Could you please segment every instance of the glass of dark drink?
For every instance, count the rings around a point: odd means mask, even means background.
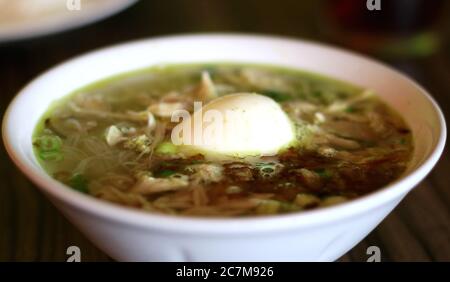
[[[436,51],[440,45],[439,28],[439,23],[448,3],[444,0],[345,0],[325,0],[324,4],[325,20],[326,18],[325,30],[334,40],[348,47],[364,52],[384,56],[421,56],[428,55]]]

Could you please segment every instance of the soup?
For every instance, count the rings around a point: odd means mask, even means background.
[[[107,201],[152,212],[189,216],[209,216],[222,217],[268,215],[301,211],[338,204],[372,192],[398,179],[405,170],[413,150],[411,131],[398,113],[378,99],[372,91],[318,75],[274,66],[239,64],[212,63],[208,64],[158,66],[110,78],[78,90],[52,105],[36,128],[33,140],[36,155],[44,169],[54,178],[76,190]],[[208,133],[207,143],[191,144],[176,141],[173,136],[197,138],[196,128],[208,132],[207,125],[221,125]],[[206,113],[205,108],[219,114],[234,112],[236,122],[229,126],[230,120],[227,116],[219,121],[196,121],[197,114]],[[173,134],[184,121],[194,133]],[[174,114],[180,112],[190,115],[184,119],[174,118]]]

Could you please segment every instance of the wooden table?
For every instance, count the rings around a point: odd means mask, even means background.
[[[96,48],[132,39],[185,32],[228,31],[256,32],[291,36],[326,41],[317,26],[317,1],[266,1],[252,0],[212,1],[204,0],[156,1],[143,0],[128,10],[105,21],[77,30],[24,42],[0,45],[0,114],[4,112],[12,98],[24,84],[46,69],[71,57]],[[13,165],[2,146],[0,147],[0,261],[66,261],[66,247],[73,245],[81,247],[83,261],[107,261],[111,259],[95,247],[56,210],[43,196]],[[368,246],[380,247],[383,261],[437,261],[450,260],[450,155],[447,149],[440,162],[425,180],[365,239],[341,259],[341,261],[363,261],[367,259],[366,251]],[[400,66],[429,89],[444,111],[450,118],[450,50],[448,46],[436,55],[418,60],[405,60]]]

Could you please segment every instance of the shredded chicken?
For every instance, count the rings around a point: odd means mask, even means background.
[[[150,105],[148,108],[148,110],[157,116],[166,118],[171,117],[174,112],[178,110],[182,110],[187,108],[186,104],[182,102],[161,102]]]
[[[196,165],[191,165],[186,168],[187,172],[191,173],[190,178],[192,179],[193,183],[197,183],[197,184],[201,183],[205,184],[213,182],[219,182],[223,177],[223,168],[221,165],[217,164],[194,164]]]
[[[208,204],[209,200],[209,199],[204,187],[202,186],[195,186],[192,191],[192,197],[194,205],[195,206],[203,206]]]
[[[110,146],[114,146],[124,140],[126,140],[126,138],[124,138],[123,134],[119,128],[117,126],[113,125],[107,128],[105,136],[107,144]]]
[[[254,179],[251,166],[249,164],[243,163],[232,163],[230,164],[226,164],[225,166],[227,175],[230,177],[239,181],[250,181]]]
[[[149,111],[147,114],[148,118],[147,123],[147,128],[150,132],[154,130],[156,127],[156,120],[153,114]]]
[[[155,178],[151,176],[146,175],[142,175],[139,179],[137,183],[131,188],[131,192],[146,195],[163,192],[170,191],[178,190],[188,186],[189,184],[189,180],[187,176],[183,175],[177,174],[178,175],[166,178]]]
[[[87,117],[103,119],[111,119],[123,121],[142,122],[148,122],[148,112],[146,111],[140,112],[128,111],[124,113],[120,113],[105,111],[89,109],[81,108],[74,103],[69,103],[69,107],[76,116],[83,117]]]
[[[357,103],[365,100],[372,96],[374,96],[374,92],[369,89],[365,89],[361,94],[347,100],[343,101],[337,101],[328,106],[327,109],[328,112],[340,112]]]
[[[369,112],[365,115],[367,115],[369,122],[369,127],[381,137],[383,138],[387,138],[393,131],[392,126],[388,126],[382,116],[376,112]]]
[[[295,170],[295,171],[302,181],[308,188],[313,188],[311,189],[318,188],[322,185],[320,184],[322,184],[320,176],[316,173],[310,170],[303,168]]]
[[[195,100],[199,100],[205,102],[206,102],[218,97],[216,89],[214,84],[210,76],[209,72],[205,71],[203,71],[201,77],[201,81],[199,85],[194,89],[194,96]]]
[[[358,149],[362,146],[356,141],[340,137],[333,134],[325,131],[318,127],[314,127],[314,132],[311,138],[311,143],[317,146],[327,146],[336,149],[353,150]]]
[[[322,124],[321,128],[328,132],[340,137],[352,139],[356,140],[365,141],[375,140],[377,136],[370,125],[366,123],[361,123],[344,120],[339,120],[337,121],[328,121]]]
[[[241,75],[244,81],[246,81],[250,85],[262,89],[266,89],[275,90],[287,93],[291,93],[293,89],[291,85],[289,84],[287,80],[279,76],[274,76],[267,72],[252,68],[246,68],[242,70]]]

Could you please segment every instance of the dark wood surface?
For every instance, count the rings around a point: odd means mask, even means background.
[[[44,70],[71,57],[96,48],[132,39],[189,32],[233,31],[284,35],[326,42],[330,41],[321,31],[319,14],[320,8],[317,1],[272,1],[244,0],[212,1],[208,0],[160,1],[141,0],[137,5],[107,20],[76,30],[32,40],[0,45],[0,113],[3,114],[8,104],[21,87]],[[111,259],[93,245],[58,212],[43,196],[13,165],[2,146],[0,146],[0,261],[66,261],[66,247],[73,245],[80,246],[83,261],[107,261]],[[450,156],[447,148],[437,166],[423,182],[401,202],[399,206],[371,233],[351,251],[342,257],[340,261],[363,261],[367,259],[366,251],[369,246],[379,246],[383,261],[450,261]],[[445,114],[450,117],[450,47],[444,46],[441,51],[430,57],[412,60],[396,60],[395,65],[415,78],[430,91],[441,106]]]

